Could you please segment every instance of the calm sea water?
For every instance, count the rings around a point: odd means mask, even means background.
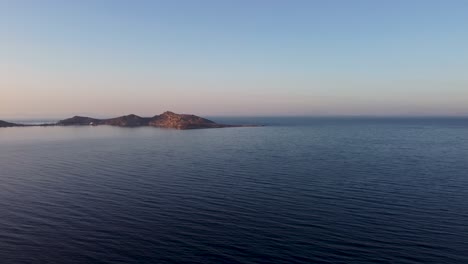
[[[266,123],[267,127],[214,129],[181,131],[150,128],[78,127],[0,128],[0,263],[310,263],[468,263],[468,119],[459,118],[387,119],[355,118],[291,118],[221,119],[216,121]]]

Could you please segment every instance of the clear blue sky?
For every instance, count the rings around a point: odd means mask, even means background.
[[[143,115],[151,115],[167,110],[205,115],[468,115],[468,1],[445,0],[366,0],[278,1],[256,0],[211,0],[123,1],[115,0],[47,1],[0,0],[0,119],[27,117],[62,117],[74,114],[102,115],[107,116],[132,113]]]

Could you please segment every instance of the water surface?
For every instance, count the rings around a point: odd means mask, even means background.
[[[248,123],[264,123],[267,127],[210,129],[181,131],[152,128],[80,127],[37,127],[0,129],[0,258],[3,263],[321,263],[468,263],[468,118],[251,118]],[[219,122],[234,123],[247,121],[233,118],[217,118]]]

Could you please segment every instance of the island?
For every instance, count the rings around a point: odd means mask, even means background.
[[[13,127],[24,126],[20,124],[11,123],[0,120],[0,128],[9,127]]]
[[[37,126],[97,126],[104,125],[124,127],[140,127],[145,126],[174,129],[183,130],[191,129],[214,128],[239,127],[255,127],[260,125],[237,125],[219,124],[213,121],[191,114],[177,114],[171,111],[167,111],[161,114],[150,117],[141,117],[133,114],[107,119],[101,119],[88,117],[78,116],[62,120],[54,124],[25,125],[21,124],[16,124],[3,121],[0,121],[0,127]]]

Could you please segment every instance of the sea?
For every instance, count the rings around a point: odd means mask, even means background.
[[[0,128],[0,264],[41,263],[126,263],[449,263],[468,263],[468,117],[385,117],[274,117],[240,118],[214,117],[216,122],[260,124],[265,126],[232,128],[189,130],[158,129],[149,127],[124,128],[105,126]]]

